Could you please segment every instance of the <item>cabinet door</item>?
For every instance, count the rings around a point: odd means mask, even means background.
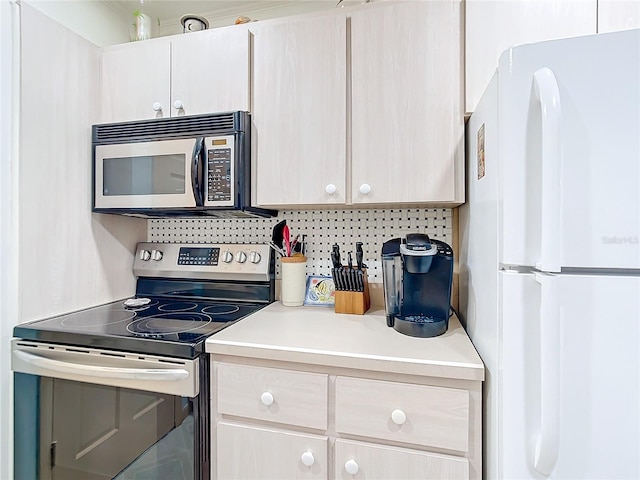
[[[455,479],[469,479],[469,465],[467,459],[451,456],[388,446],[370,444],[361,442],[337,439],[335,443],[335,480],[352,480],[356,478],[371,480],[400,479],[442,480]]]
[[[174,37],[171,42],[171,89],[172,115],[190,115],[241,110],[246,111],[250,110],[249,99],[249,31],[241,26],[216,29]],[[184,106],[176,111],[174,104],[177,100]]]
[[[156,39],[104,48],[102,53],[101,76],[101,122],[116,122],[154,118],[169,117],[171,113],[170,98],[170,46],[168,40]],[[154,104],[161,109],[157,111],[153,109]]]
[[[253,150],[255,166],[256,202],[263,206],[326,204],[341,204],[345,203],[346,113],[346,20],[342,14],[292,21],[256,30],[254,42],[254,57]]]
[[[407,2],[374,9],[367,9],[352,13],[351,21],[352,115],[352,176],[351,187],[353,204],[374,204],[430,202],[448,204],[463,202],[463,136],[462,85],[461,4],[456,0],[444,2]]]
[[[466,112],[473,112],[498,65],[498,60],[502,52],[513,46],[520,44],[596,33],[596,0],[556,0],[552,1],[542,0],[522,0],[514,1],[492,0],[466,0],[465,5],[466,41],[465,56],[466,93],[465,98]]]
[[[598,0],[597,4],[598,10],[598,22],[597,29],[598,33],[602,33],[636,28],[640,28],[640,2],[637,0]]]
[[[216,456],[213,463],[217,469],[217,480],[259,480],[328,479],[328,437],[306,434],[302,434],[221,422],[217,426]]]

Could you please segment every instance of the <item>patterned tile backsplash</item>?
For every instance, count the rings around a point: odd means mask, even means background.
[[[364,261],[368,268],[370,283],[382,283],[381,261],[380,257],[382,245],[385,241],[411,233],[425,233],[451,245],[453,235],[453,214],[450,208],[408,208],[400,209],[324,210],[308,210],[280,211],[277,218],[235,219],[168,219],[148,220],[148,241],[160,242],[209,243],[269,243],[273,227],[285,218],[293,239],[296,234],[306,235],[307,275],[330,275],[331,265],[330,254],[332,245],[338,243],[344,264],[350,250],[355,260],[355,241],[363,241]],[[280,277],[279,255],[276,255],[276,278]]]

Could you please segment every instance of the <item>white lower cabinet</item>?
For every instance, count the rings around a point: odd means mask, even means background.
[[[481,450],[481,381],[401,375],[344,368],[250,359],[226,356],[219,360],[212,354],[212,478],[218,480],[326,479],[331,480],[415,480],[480,479],[482,470]]]
[[[348,440],[336,439],[335,444],[335,480],[371,479],[469,479],[469,464],[467,459],[447,455],[437,454],[402,448]]]
[[[324,480],[328,479],[328,438],[323,436],[290,432],[261,427],[236,424],[222,421],[217,424],[217,445],[214,466],[218,480],[262,479],[267,480],[320,479]]]

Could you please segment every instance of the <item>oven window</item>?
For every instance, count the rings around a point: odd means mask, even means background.
[[[16,398],[29,393],[28,398],[37,399],[31,408],[17,401],[16,432],[16,474],[16,478],[36,478],[56,480],[130,480],[137,479],[172,480],[190,480],[208,478],[207,472],[195,471],[195,466],[203,463],[198,448],[203,441],[201,428],[197,427],[202,420],[196,398],[182,397],[157,393],[17,373]],[[21,427],[33,424],[31,419],[38,419],[34,433],[21,432]],[[38,451],[32,462],[29,457]]]
[[[103,158],[103,196],[136,195],[185,194],[186,154],[169,154],[163,155],[108,158]]]

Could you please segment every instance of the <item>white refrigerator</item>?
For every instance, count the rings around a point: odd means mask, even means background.
[[[461,311],[465,327],[486,366],[483,400],[483,466],[486,479],[640,479],[640,29],[517,46],[504,52],[492,81],[466,126],[467,200],[460,210],[460,245],[459,270]]]

